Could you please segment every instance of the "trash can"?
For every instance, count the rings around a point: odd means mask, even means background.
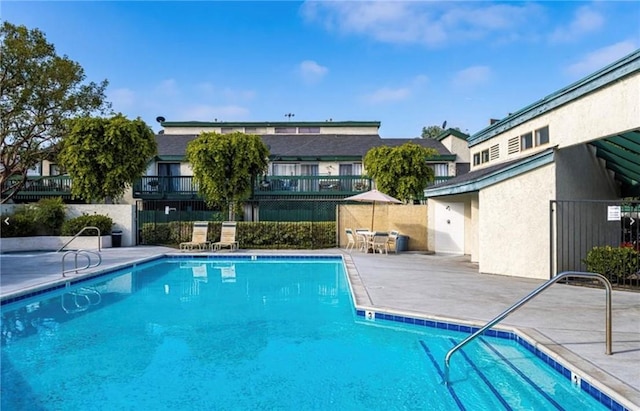
[[[396,240],[396,251],[401,252],[407,251],[408,249],[408,244],[409,236],[399,235]]]
[[[112,242],[112,247],[121,247],[122,237],[122,230],[112,230],[111,236]]]

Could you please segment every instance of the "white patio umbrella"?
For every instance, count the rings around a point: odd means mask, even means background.
[[[371,231],[374,231],[374,225],[375,207],[376,203],[394,203],[399,204],[403,202],[391,196],[385,194],[375,189],[369,191],[345,198],[343,200],[348,201],[369,202],[373,204],[372,213]]]

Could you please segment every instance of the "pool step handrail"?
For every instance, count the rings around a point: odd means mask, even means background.
[[[63,309],[66,313],[76,313],[85,311],[91,306],[100,304],[101,300],[101,294],[97,290],[90,288],[84,287],[76,291],[63,294],[61,300],[61,305]],[[65,301],[65,296],[73,296],[73,304],[75,307],[70,308],[66,306]],[[89,295],[93,295],[97,296],[97,300],[93,301],[89,297]]]
[[[99,228],[94,226],[85,226],[68,241],[61,247],[55,252],[59,252],[61,251],[74,240],[81,234],[85,231],[89,229],[92,229],[97,231],[97,235],[98,245],[97,249],[99,253],[101,250],[101,232]]]
[[[81,249],[79,250],[72,250],[68,251],[63,255],[62,260],[62,276],[65,277],[67,273],[73,272],[77,275],[79,271],[99,266],[102,262],[101,254],[98,252],[87,250]],[[74,267],[69,269],[65,269],[65,261],[67,256],[74,255]],[[80,255],[84,256],[87,260],[86,266],[78,267],[78,256]],[[97,255],[98,261],[92,264],[92,261],[91,255]]]
[[[451,349],[447,353],[444,360],[444,384],[449,386],[450,382],[449,376],[450,362],[452,355],[473,340],[498,323],[555,283],[565,278],[572,277],[592,279],[596,279],[603,283],[606,289],[605,338],[605,354],[612,355],[611,304],[612,286],[608,279],[601,274],[588,272],[567,271],[561,273],[542,284],[528,295],[520,300],[490,321],[484,326],[466,338]]]

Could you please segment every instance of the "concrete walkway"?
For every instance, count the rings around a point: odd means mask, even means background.
[[[345,254],[340,249],[314,251],[258,250],[255,254],[341,254],[345,255],[358,306],[418,316],[422,316],[477,325],[483,325],[540,285],[543,281],[537,280],[478,274],[477,266],[469,262],[466,257],[403,253],[396,255]],[[625,407],[640,410],[640,293],[615,291],[612,298],[613,318],[613,355],[605,355],[605,290],[556,284],[500,323],[507,328],[517,328],[520,332],[569,362],[592,380],[599,382],[625,399]],[[61,254],[24,254],[0,255],[0,290],[2,297],[49,286],[67,280],[61,278]],[[103,271],[129,262],[151,258],[159,254],[176,252],[175,249],[160,247],[132,247],[102,250],[103,264],[93,271]],[[240,253],[255,253],[241,249]]]

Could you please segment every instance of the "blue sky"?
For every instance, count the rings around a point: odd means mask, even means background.
[[[109,80],[108,97],[115,109],[131,118],[140,117],[157,132],[160,128],[154,119],[161,114],[169,121],[286,121],[285,113],[292,113],[297,121],[381,121],[380,135],[386,138],[419,136],[423,126],[447,124],[472,134],[486,127],[490,118],[502,118],[640,48],[640,1],[555,2],[357,1],[270,2],[220,1],[173,2],[59,1],[4,1],[0,3],[0,18],[42,30],[59,54],[65,54],[82,65],[89,81]]]

